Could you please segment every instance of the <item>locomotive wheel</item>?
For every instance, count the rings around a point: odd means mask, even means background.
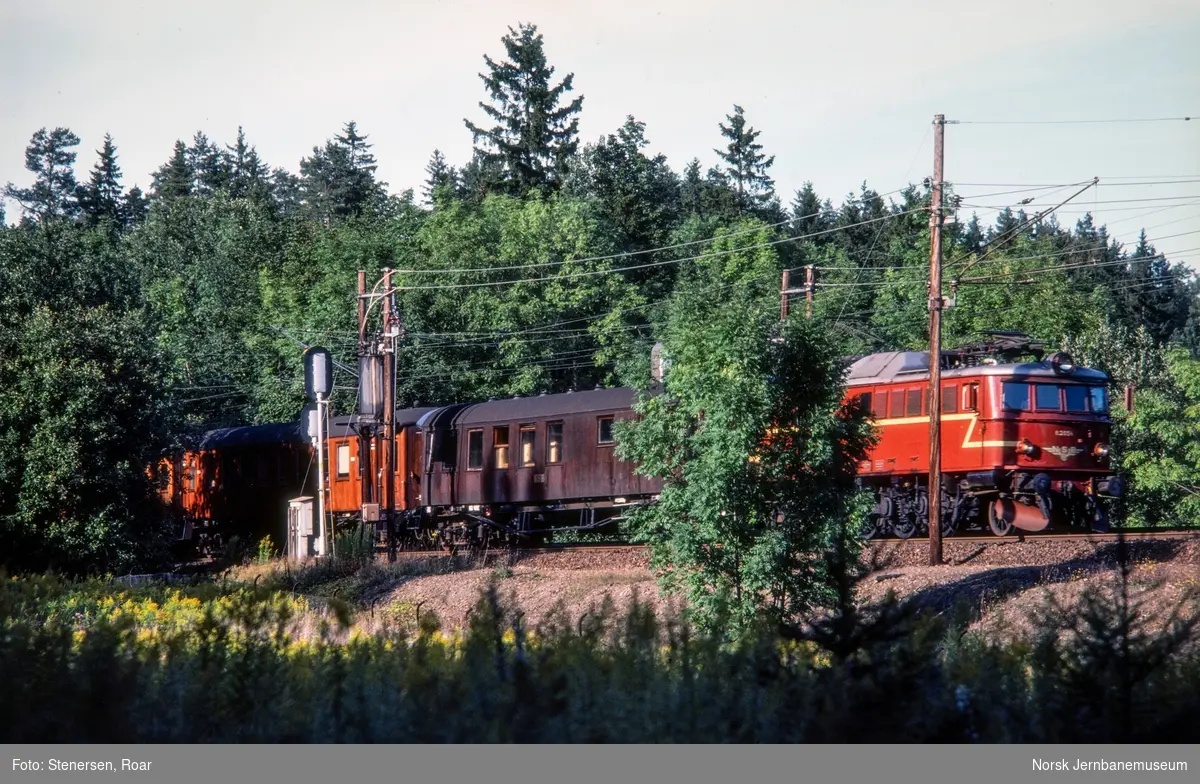
[[[994,535],[1001,537],[1007,536],[1012,532],[1013,526],[1012,522],[1003,517],[996,514],[996,502],[994,501],[988,504],[988,512],[989,526]]]
[[[941,499],[941,537],[947,537],[953,535],[957,528],[957,522],[954,515],[954,499],[948,494],[943,493]]]

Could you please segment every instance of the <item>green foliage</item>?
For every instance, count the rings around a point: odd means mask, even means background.
[[[1135,397],[1134,412],[1130,418],[1123,464],[1129,471],[1138,496],[1132,512],[1140,521],[1152,524],[1200,525],[1200,362],[1193,360],[1185,349],[1176,348],[1166,354],[1165,380],[1159,386],[1140,390]]]
[[[33,186],[21,189],[9,182],[4,189],[4,195],[18,202],[24,210],[43,221],[61,217],[72,217],[77,213],[76,184],[73,167],[77,154],[74,150],[80,143],[79,137],[66,128],[59,127],[49,132],[43,128],[34,133],[26,150],[25,167],[36,177]]]
[[[479,104],[495,125],[487,129],[464,119],[477,145],[482,141],[484,146],[478,149],[488,170],[500,177],[486,188],[522,196],[534,188],[557,185],[565,172],[568,161],[577,150],[578,114],[582,107],[583,95],[561,106],[566,93],[573,90],[573,74],[568,74],[555,86],[551,82],[555,69],[548,65],[544,50],[543,37],[532,24],[522,24],[502,38],[509,59],[498,63],[485,54],[487,73],[480,75],[492,102]]]
[[[326,223],[358,216],[382,209],[386,200],[385,183],[378,182],[375,176],[377,164],[364,135],[360,135],[355,122],[351,121],[344,126],[343,133],[326,142],[324,148],[313,147],[313,155],[300,162],[302,202],[307,217]]]
[[[82,213],[86,222],[91,226],[103,225],[116,229],[122,225],[124,218],[122,211],[122,192],[120,184],[121,171],[117,163],[116,147],[110,134],[106,134],[102,148],[97,151],[99,158],[92,170],[88,183],[79,187],[77,196]]]
[[[725,150],[713,150],[726,165],[723,173],[733,185],[737,195],[739,208],[747,212],[765,209],[775,198],[774,183],[768,172],[776,156],[767,156],[761,152],[763,146],[756,141],[761,132],[747,126],[742,106],[734,105],[734,114],[726,116],[729,125],[719,124],[721,134],[729,141]]]
[[[1200,668],[1195,635],[1199,615],[1183,608],[1162,632],[1138,622],[1138,598],[1118,585],[1047,613],[1030,639],[996,640],[965,631],[963,622],[881,608],[866,608],[838,634],[811,634],[812,641],[781,641],[770,628],[754,627],[731,643],[721,628],[705,634],[670,614],[661,619],[635,599],[623,613],[607,601],[577,621],[560,609],[534,625],[491,584],[459,632],[445,633],[435,615],[410,605],[391,605],[355,615],[344,602],[293,598],[291,592],[215,585],[123,587],[100,581],[71,584],[50,576],[0,581],[0,670],[13,674],[0,707],[0,738],[12,743],[283,742],[607,742],[741,743],[915,742],[1194,742],[1200,714]],[[356,623],[378,623],[379,632],[370,636],[349,631]]]
[[[116,144],[106,135],[88,179],[77,186],[73,170],[79,138],[67,128],[39,129],[25,151],[31,182],[4,188],[23,207],[20,227],[0,226],[0,365],[29,396],[0,403],[0,527],[21,541],[50,530],[51,544],[36,553],[84,570],[162,551],[143,509],[139,462],[210,427],[296,420],[302,405],[302,346],[325,344],[343,365],[352,365],[356,349],[355,276],[362,268],[373,282],[385,266],[398,269],[405,334],[397,358],[401,404],[436,404],[618,383],[645,386],[649,347],[668,330],[668,312],[711,277],[715,322],[733,324],[739,340],[772,319],[780,269],[817,265],[815,320],[831,331],[817,343],[845,355],[923,346],[927,338],[928,188],[909,187],[892,203],[864,184],[836,207],[807,184],[797,192],[786,237],[752,231],[732,240],[747,214],[775,225],[788,219],[774,196],[768,157],[739,107],[721,123],[721,165],[707,169],[649,153],[644,124],[629,116],[620,128],[578,151],[577,126],[583,98],[570,98],[572,75],[556,81],[536,26],[523,24],[504,37],[505,59],[486,58],[487,127],[467,123],[478,147],[460,168],[436,151],[428,169],[423,210],[408,189],[389,195],[366,135],[351,121],[291,171],[264,162],[239,126],[234,143],[222,145],[200,130],[176,143],[145,194],[135,187],[122,194]],[[1179,402],[1182,387],[1163,370],[1164,345],[1200,346],[1196,276],[1160,255],[1145,236],[1127,252],[1087,215],[1069,228],[1006,208],[989,227],[973,216],[946,229],[946,286],[958,296],[943,325],[947,345],[975,339],[981,329],[1019,329],[1071,351],[1147,394],[1144,417],[1113,432],[1114,458],[1122,461],[1128,437],[1135,481],[1129,503],[1135,520],[1195,520],[1183,443],[1189,435],[1157,396]],[[712,278],[718,265],[693,260],[723,232],[717,248],[734,249],[762,291],[724,299],[736,270]],[[355,406],[354,378],[337,369],[334,408],[344,414]],[[59,427],[67,430],[65,451],[48,453]],[[103,379],[90,354],[121,369]],[[1156,467],[1159,447],[1173,456]]]
[[[72,572],[130,568],[139,557],[154,561],[164,556],[163,517],[145,469],[155,464],[165,443],[168,414],[163,408],[163,364],[138,303],[136,279],[110,245],[110,234],[51,221],[0,233],[0,376],[6,380],[7,391],[0,399],[0,551],[9,567],[42,568],[49,566]]]
[[[336,558],[348,565],[353,566],[360,565],[374,560],[377,542],[377,534],[374,524],[364,524],[358,525],[351,529],[340,532],[335,536],[333,552]]]
[[[633,510],[628,524],[634,540],[650,545],[651,563],[666,588],[684,593],[700,624],[709,626],[728,612],[734,628],[746,629],[764,612],[773,623],[791,623],[823,598],[824,588],[819,577],[820,554],[837,536],[846,536],[846,520],[860,513],[855,493],[855,460],[869,444],[868,426],[860,413],[841,409],[842,365],[828,334],[799,318],[777,326],[777,260],[772,249],[759,247],[771,236],[764,230],[717,238],[710,251],[678,285],[670,302],[663,343],[671,364],[663,393],[638,401],[639,419],[617,435],[622,458],[635,461],[643,473],[664,478],[664,488],[657,505]]]
[[[400,357],[400,399],[427,404],[579,388],[614,379],[614,372],[605,368],[629,354],[636,341],[628,327],[640,321],[635,311],[647,302],[634,284],[613,270],[619,262],[609,257],[615,245],[614,232],[585,201],[555,195],[545,199],[490,196],[477,208],[457,202],[449,203],[426,218],[417,232],[412,269],[399,278],[406,327],[411,337]]]
[[[265,565],[278,554],[274,547],[273,543],[270,536],[265,536],[259,541],[256,556],[256,562],[261,565]]]

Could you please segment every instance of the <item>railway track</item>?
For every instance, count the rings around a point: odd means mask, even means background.
[[[1115,543],[1123,536],[1128,541],[1200,539],[1200,528],[1185,529],[1137,529],[1123,532],[1047,533],[1027,533],[998,537],[989,533],[973,535],[956,535],[945,538],[942,542],[983,545],[994,544],[1036,544],[1042,542],[1076,542]],[[579,543],[517,547],[500,547],[483,550],[460,549],[452,551],[440,550],[408,550],[398,552],[398,558],[441,557],[497,557],[516,554],[522,556],[586,552],[595,553],[644,551],[645,545],[626,543]],[[886,537],[869,540],[868,544],[876,546],[898,544],[916,547],[926,546],[929,540],[919,537],[905,539]]]
[[[1000,543],[1026,543],[1060,541],[1067,541],[1109,543],[1118,541],[1123,536],[1128,541],[1184,539],[1200,538],[1200,529],[1137,529],[1123,532],[1091,533],[1034,533],[1016,534],[1000,537],[991,534],[959,535],[944,538],[943,542],[950,543],[957,542],[977,544]],[[871,540],[872,542],[891,543],[907,542],[919,545],[927,544],[928,539],[917,537],[903,539],[889,537]]]

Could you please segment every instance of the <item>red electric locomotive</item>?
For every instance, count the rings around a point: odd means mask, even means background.
[[[1018,530],[1039,531],[1053,525],[1086,526],[1098,531],[1108,530],[1110,502],[1123,496],[1124,484],[1110,469],[1108,376],[1100,371],[1077,366],[1061,351],[1044,360],[1044,347],[1017,333],[990,333],[994,339],[983,345],[943,353],[941,381],[942,531],[945,536],[967,526],[988,527],[999,537]],[[875,490],[876,504],[867,535],[894,535],[904,539],[928,530],[929,407],[929,354],[903,351],[869,355],[852,363],[847,379],[848,397],[857,398],[879,427],[879,442],[859,467],[860,485]]]

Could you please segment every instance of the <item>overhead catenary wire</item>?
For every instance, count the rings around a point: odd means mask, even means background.
[[[947,124],[1000,125],[1056,125],[1079,124],[1109,124],[1175,122],[1187,122],[1192,120],[1195,115],[1179,116],[1140,118],[1082,119],[1017,120],[946,120]]]
[[[497,272],[596,262],[659,253],[711,242],[718,238],[714,236],[660,247],[595,256],[504,266],[483,266],[452,269],[429,268],[425,269],[397,269],[393,271],[398,274],[465,274]],[[723,234],[722,238],[734,237],[783,227],[804,219],[839,213],[846,205],[862,203],[867,199],[846,201],[840,208],[824,210],[805,215],[795,216],[770,224],[743,229]],[[877,194],[872,198],[882,198],[903,192],[906,188],[900,188],[881,194]]]
[[[825,235],[859,226],[869,225],[911,214],[924,211],[925,208],[915,208],[842,226],[796,236],[780,238],[766,242],[718,251],[711,251],[697,255],[676,259],[670,259],[636,265],[595,270],[588,270],[560,275],[547,276],[534,278],[522,278],[491,281],[420,286],[396,287],[397,292],[412,291],[460,289],[551,282],[549,283],[584,277],[618,274],[629,271],[656,267],[728,255],[765,248]],[[766,230],[766,226],[756,228],[757,232]],[[718,236],[708,242],[722,238]]]

